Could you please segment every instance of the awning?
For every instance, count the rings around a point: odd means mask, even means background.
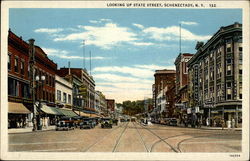
[[[48,105],[42,105],[42,106],[41,110],[46,113],[48,114],[57,115],[62,115],[56,108],[47,106]]]
[[[78,116],[76,113],[70,110],[66,109],[60,109],[58,108],[56,109],[64,115],[70,117]]]
[[[30,111],[21,103],[8,102],[8,113],[21,114],[28,114],[33,112]]]
[[[77,110],[77,114],[81,115],[79,116],[90,117],[90,114],[84,113],[86,112],[78,111]]]
[[[95,114],[90,114],[90,117],[101,117],[99,115]]]

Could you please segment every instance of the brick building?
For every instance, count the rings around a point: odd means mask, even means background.
[[[9,123],[10,127],[15,127],[20,126],[20,120],[25,120],[28,125],[31,125],[32,113],[34,110],[32,98],[30,90],[31,80],[30,68],[29,63],[29,44],[9,30],[8,39],[8,97],[9,107],[8,114]],[[34,74],[40,78],[43,76],[45,77],[45,81],[43,82],[43,86],[39,85],[35,81],[35,96],[34,100],[36,101],[40,100],[44,102],[51,103],[55,103],[55,74],[57,66],[52,60],[50,60],[41,48],[37,46],[34,46],[35,52]]]

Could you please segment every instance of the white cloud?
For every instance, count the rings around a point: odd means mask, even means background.
[[[95,20],[91,20],[88,22],[96,24],[97,23],[98,23],[100,22]]]
[[[43,48],[45,47],[42,48],[45,53],[50,56],[53,56],[58,57],[64,59],[85,59],[81,56],[78,56],[70,55],[68,51],[64,50],[55,49],[51,48]],[[107,58],[98,56],[96,57],[91,57],[92,60],[102,60]],[[91,58],[89,57],[85,57],[86,60],[88,60]]]
[[[145,27],[143,25],[134,23],[132,24],[140,29],[143,29]]]
[[[109,49],[114,45],[125,42],[129,42],[137,40],[136,36],[137,36],[135,33],[131,32],[129,28],[123,27],[121,27],[114,23],[108,23],[101,27],[89,26],[78,26],[83,29],[84,29],[84,31],[80,33],[73,33],[66,36],[65,37],[55,38],[54,41],[65,41],[86,40],[86,44],[90,45],[94,45],[102,48],[103,49]]]
[[[118,73],[128,74],[134,77],[147,79],[148,78],[152,78],[154,74],[155,70],[168,69],[175,69],[175,66],[160,66],[152,64],[150,65],[135,65],[130,67],[128,66],[113,66],[97,67],[93,69],[93,72],[98,73]]]
[[[63,31],[63,29],[61,28],[41,28],[34,30],[34,32],[41,33],[57,33]]]
[[[136,46],[147,46],[156,45],[154,43],[148,42],[132,42],[130,43]]]
[[[120,82],[134,82],[149,83],[153,83],[150,80],[138,78],[125,76],[118,75],[114,74],[105,73],[103,74],[93,74],[93,77],[96,79],[102,80],[106,82],[117,82],[115,83]]]
[[[197,22],[187,21],[182,21],[179,23],[186,25],[198,25],[198,23]]]
[[[158,41],[172,40],[177,41],[179,40],[180,29],[179,26],[172,26],[164,28],[152,27],[146,28],[142,31],[151,38]],[[206,35],[197,35],[193,33],[186,29],[182,28],[181,31],[182,36],[182,40],[191,41],[202,41],[207,40],[212,36]]]

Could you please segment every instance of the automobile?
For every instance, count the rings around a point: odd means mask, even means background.
[[[89,128],[90,129],[94,127],[94,124],[92,119],[90,118],[83,118],[81,122],[80,123],[80,129],[84,129]]]
[[[85,117],[80,116],[76,116],[71,118],[74,120],[75,125],[76,129],[78,127],[80,127],[80,123],[83,121],[81,120]]]
[[[112,128],[113,122],[111,118],[102,118],[101,124],[101,128]]]
[[[132,117],[131,120],[131,122],[135,122],[136,118],[134,117]]]
[[[68,130],[66,131],[70,130],[74,130],[75,126],[75,123],[73,119],[68,117],[63,117],[63,119],[62,117],[56,125],[56,131],[61,130]]]
[[[167,125],[172,126],[177,126],[177,119],[175,118],[171,118],[167,121]]]

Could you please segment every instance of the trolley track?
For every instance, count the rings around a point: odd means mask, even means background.
[[[137,123],[138,124],[143,128],[147,130],[152,134],[157,137],[160,141],[164,142],[168,147],[170,147],[171,150],[177,153],[180,152],[176,149],[169,143],[158,135],[156,133],[149,129],[142,126],[141,124]],[[152,152],[151,150],[150,152]]]
[[[95,142],[86,148],[80,151],[85,152],[89,151],[92,147],[93,147],[100,142],[105,138],[118,129],[124,127],[124,124],[120,125],[115,128],[114,128],[109,132],[105,135],[100,138]]]
[[[144,146],[144,147],[146,150],[146,152],[150,152],[146,145],[145,141],[143,139],[141,134],[136,126],[134,122],[133,123],[134,127],[135,127],[138,134],[140,138],[141,142]]]
[[[129,123],[130,122],[127,122],[125,127],[120,134],[117,140],[116,139],[116,143],[112,151],[113,152],[115,152],[117,148],[120,143],[121,138],[127,128],[127,127]]]

